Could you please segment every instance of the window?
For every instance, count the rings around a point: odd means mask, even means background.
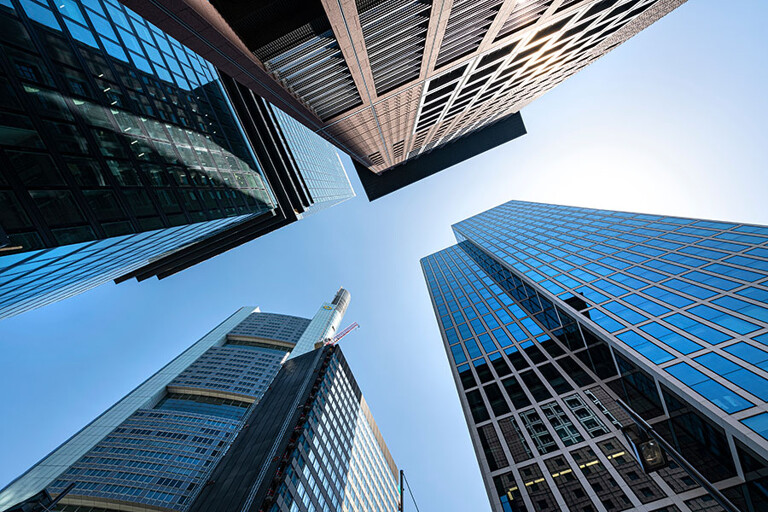
[[[743,368],[731,361],[716,353],[709,353],[698,357],[695,360],[718,375],[740,387],[740,388],[765,401],[768,400],[768,380],[763,378],[748,370]]]
[[[768,353],[760,349],[754,347],[744,342],[740,342],[723,349],[727,352],[734,355],[747,362],[768,371]]]
[[[80,209],[76,204],[73,196],[71,192],[66,190],[32,190],[28,192],[35,202],[47,223],[53,226],[58,226],[85,222]]]
[[[679,364],[668,367],[666,371],[717,406],[721,409],[730,414],[752,407],[753,404],[707,376],[686,363],[679,363]]]
[[[688,354],[703,348],[701,345],[689,339],[682,335],[663,326],[656,322],[653,322],[639,328],[659,341],[684,354]]]
[[[617,337],[629,346],[654,363],[659,364],[674,359],[674,357],[669,353],[633,331],[629,331],[619,334]]]
[[[768,413],[762,413],[740,421],[768,441]]]
[[[643,291],[644,293],[675,307],[684,307],[694,302],[677,294],[676,294],[657,287],[650,287]]]
[[[691,334],[704,341],[713,344],[721,343],[730,339],[731,337],[715,329],[709,327],[691,318],[681,314],[674,314],[663,319],[663,320],[687,333]]]
[[[704,305],[700,305],[689,309],[688,311],[699,317],[735,332],[739,334],[746,334],[758,330],[758,326],[729,314]]]
[[[490,419],[489,415],[482,397],[478,390],[474,390],[466,393],[466,395],[470,408],[471,413],[476,424]]]
[[[712,302],[714,303],[728,309],[750,317],[763,322],[768,323],[768,309],[736,298],[726,296],[715,300]],[[742,290],[744,296],[749,296],[747,290]],[[763,297],[763,300],[768,299],[768,297]]]

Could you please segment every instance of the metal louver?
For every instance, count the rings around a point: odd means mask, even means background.
[[[310,27],[305,26],[283,38],[253,52],[286,88],[290,90],[309,106],[324,121],[363,103],[333,32],[329,29],[317,35]]]
[[[431,9],[431,0],[385,0],[381,2],[366,2],[366,6],[358,5],[360,21],[377,94],[381,95],[419,77]]]
[[[496,41],[528,27],[536,23],[544,12],[548,9],[553,0],[535,0],[519,3],[511,13],[500,30],[496,38]]]
[[[451,9],[450,17],[443,38],[437,62],[437,68],[450,63],[477,50],[494,19],[504,0],[457,0]]]

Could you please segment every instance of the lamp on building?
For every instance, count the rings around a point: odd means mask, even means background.
[[[668,461],[664,451],[657,441],[651,439],[642,443],[638,447],[638,449],[644,470],[648,473],[667,467]]]
[[[650,437],[645,431],[634,426],[623,429],[625,436],[628,441],[636,459],[642,466],[646,473],[650,473],[664,468],[668,466],[668,460],[664,450],[658,441]]]

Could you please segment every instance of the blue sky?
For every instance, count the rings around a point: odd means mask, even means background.
[[[449,225],[511,199],[768,224],[768,152],[764,122],[768,117],[768,38],[763,21],[768,18],[768,2],[753,0],[693,0],[522,110],[528,135],[373,203],[365,200],[356,176],[349,175],[360,196],[162,281],[108,285],[53,305],[0,322],[0,405],[0,487],[5,485],[242,305],[260,306],[263,311],[309,316],[343,284],[353,297],[343,325],[358,321],[362,327],[341,343],[397,463],[405,469],[422,512],[488,510],[488,503],[420,269],[418,259],[454,243]]]

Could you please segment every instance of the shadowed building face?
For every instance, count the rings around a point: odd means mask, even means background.
[[[0,319],[67,297],[114,279],[165,277],[317,211],[355,196],[335,148],[145,19],[114,1],[6,1],[0,3],[0,176]]]

